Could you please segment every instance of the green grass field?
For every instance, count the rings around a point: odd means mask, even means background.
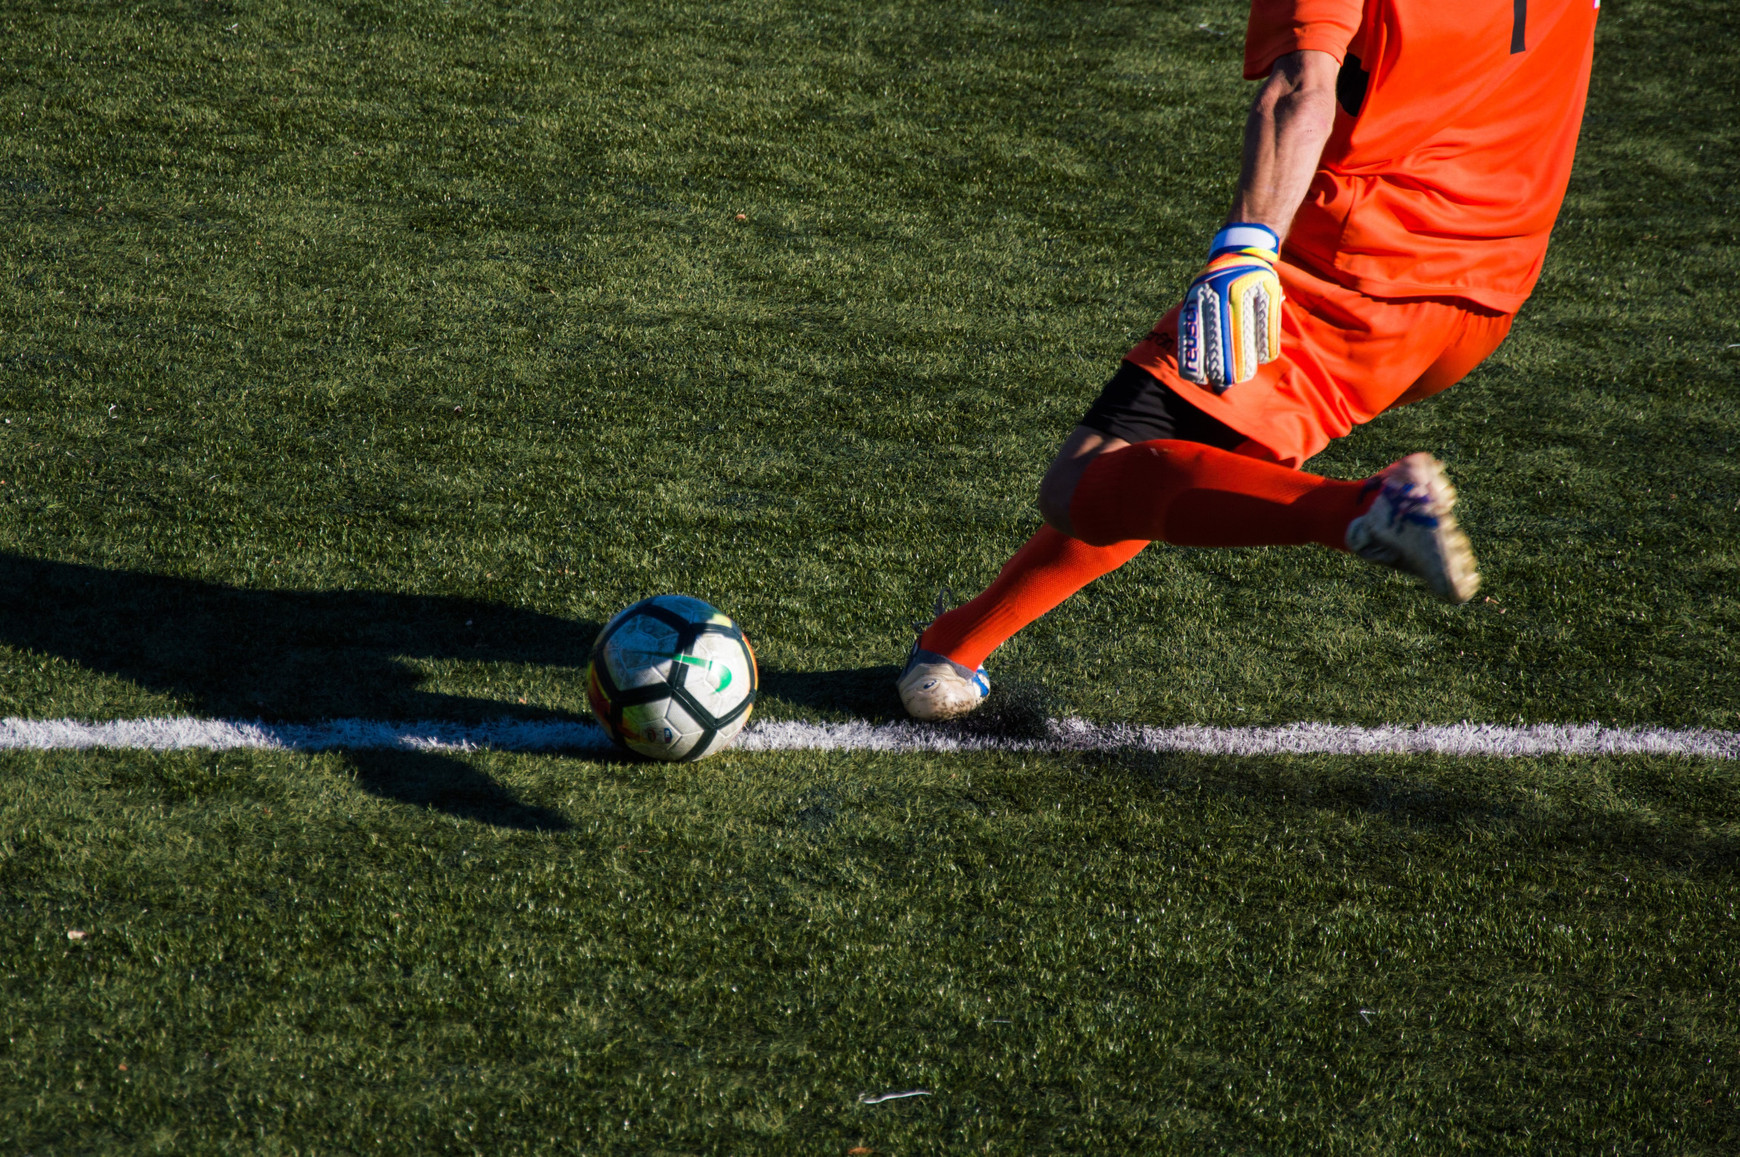
[[[1245,102],[1237,3],[231,3],[9,5],[0,28],[0,716],[100,719],[189,713],[230,718],[581,719],[585,647],[610,612],[660,590],[705,596],[743,623],[763,660],[767,719],[896,718],[891,676],[938,586],[976,592],[1038,523],[1030,498],[1047,456],[1131,343],[1178,297],[1230,195]],[[692,766],[489,753],[112,753],[0,755],[0,1150],[23,1153],[1566,1153],[1733,1154],[1740,1147],[1740,768],[1712,759],[725,754]],[[1608,0],[1579,161],[1542,283],[1503,349],[1454,391],[1360,429],[1313,464],[1352,477],[1420,448],[1450,463],[1487,581],[1482,600],[1448,610],[1399,578],[1320,550],[1150,550],[998,652],[992,676],[1047,712],[1138,723],[1591,722],[1740,730],[1740,16],[1721,0]]]

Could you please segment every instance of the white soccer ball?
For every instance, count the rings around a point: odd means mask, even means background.
[[[593,647],[587,677],[588,696],[595,715],[614,740],[643,755],[665,761],[699,759],[728,745],[748,720],[758,689],[758,672],[752,649],[736,623],[707,603],[687,596],[661,595],[638,602],[617,614],[604,625]]]

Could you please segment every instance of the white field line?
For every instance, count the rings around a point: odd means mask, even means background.
[[[1068,717],[1052,721],[1044,738],[1016,738],[908,722],[878,724],[774,722],[755,723],[737,738],[735,747],[749,751],[1044,752],[1128,750],[1236,755],[1303,754],[1437,754],[1492,757],[1554,755],[1666,755],[1740,759],[1740,732],[1604,727],[1596,724],[1508,726],[1480,724],[1359,726],[1301,723],[1267,727],[1148,726],[1102,725]],[[379,749],[442,751],[602,752],[610,747],[602,729],[589,723],[499,720],[477,724],[344,719],[298,724],[166,717],[103,721],[0,719],[0,750],[132,749],[136,750],[237,749],[304,751]]]

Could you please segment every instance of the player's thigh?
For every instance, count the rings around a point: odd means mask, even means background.
[[[1300,440],[1302,462],[1335,438],[1389,410],[1455,383],[1501,342],[1508,327],[1508,317],[1450,298],[1374,299],[1346,287],[1314,285],[1315,295],[1301,294],[1297,350],[1282,373],[1278,395],[1291,391],[1318,406],[1307,418],[1308,436]]]
[[[1459,382],[1502,344],[1510,330],[1515,315],[1470,308],[1462,332],[1390,407],[1395,408],[1425,399]]]

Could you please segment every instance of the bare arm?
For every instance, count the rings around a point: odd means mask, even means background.
[[[1338,63],[1329,53],[1304,49],[1281,56],[1260,89],[1247,118],[1240,184],[1227,222],[1263,223],[1283,239],[1313,177],[1333,123]]]

